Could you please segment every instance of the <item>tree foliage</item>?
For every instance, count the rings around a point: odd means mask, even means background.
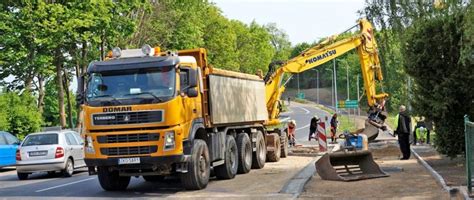
[[[435,122],[437,137],[435,144],[439,151],[450,156],[455,156],[464,151],[463,115],[468,114],[473,115],[472,101],[474,92],[471,85],[473,78],[474,69],[472,63],[473,47],[473,12],[471,3],[462,1],[448,1],[438,5],[428,1],[408,2],[398,2],[382,0],[369,1],[364,13],[378,26],[383,29],[379,34],[381,39],[379,43],[381,47],[385,69],[389,70],[386,74],[400,80],[401,83],[406,80],[400,78],[405,74],[409,75],[413,81],[412,87],[407,90],[397,90],[391,97],[397,99],[397,95],[404,96],[405,91],[413,97],[409,99],[398,97],[399,103],[408,103],[403,99],[407,99],[414,108],[413,112],[417,115],[423,116]],[[394,81],[390,86],[405,88],[406,84],[399,84]]]
[[[34,97],[29,93],[25,92],[20,95],[10,92],[0,94],[0,110],[2,110],[2,114],[0,114],[0,128],[16,135],[20,138],[29,133],[39,131],[42,121],[41,116],[37,109]]]

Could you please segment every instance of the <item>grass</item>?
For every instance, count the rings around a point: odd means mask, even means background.
[[[295,101],[295,102],[304,104],[308,103],[308,101],[304,99],[296,98],[292,100]]]
[[[349,117],[350,116],[344,115],[338,115],[339,124],[338,131],[340,133],[341,133],[345,130],[351,131],[355,131],[356,127],[356,125],[354,119]]]

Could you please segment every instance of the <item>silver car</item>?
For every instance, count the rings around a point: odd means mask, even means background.
[[[57,131],[49,131],[29,134],[23,141],[17,150],[16,155],[16,167],[18,178],[21,180],[26,180],[29,174],[36,172],[48,172],[49,174],[53,174],[58,171],[62,172],[65,177],[71,177],[75,168],[85,167],[83,145],[83,141],[81,137],[77,132],[69,130],[59,130]]]

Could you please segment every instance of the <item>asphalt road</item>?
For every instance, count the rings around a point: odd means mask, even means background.
[[[257,170],[252,170],[249,174],[237,175],[233,180],[211,180],[207,188],[199,191],[185,191],[177,178],[172,178],[163,182],[146,182],[141,178],[132,177],[131,182],[126,191],[118,192],[112,192],[104,191],[99,184],[97,176],[89,176],[85,169],[79,171],[69,178],[63,178],[60,174],[50,176],[45,173],[38,173],[31,175],[28,180],[21,181],[17,178],[15,170],[0,170],[0,199],[29,199],[33,198],[48,199],[61,199],[70,198],[74,199],[107,198],[140,198],[144,199],[153,198],[163,198],[184,199],[203,198],[266,199],[291,199],[292,195],[279,193],[286,183],[311,162],[315,158],[309,157],[299,157],[291,156],[276,163],[267,163],[263,169]],[[324,116],[327,114],[309,105],[293,104],[290,108],[292,112],[286,113],[290,118],[295,119],[298,125],[297,130],[297,140],[300,144],[311,145],[317,145],[315,139],[308,143],[309,121],[313,115]]]
[[[295,102],[291,102],[289,107],[290,111],[282,114],[283,115],[287,116],[296,121],[297,126],[296,133],[296,143],[301,144],[305,146],[312,145],[318,145],[317,141],[313,139],[310,141],[308,141],[309,133],[309,127],[311,118],[316,115],[324,121],[326,116],[328,119],[326,125],[326,130],[329,135],[329,121],[331,117],[330,114],[325,111],[318,109],[310,104],[300,104]]]

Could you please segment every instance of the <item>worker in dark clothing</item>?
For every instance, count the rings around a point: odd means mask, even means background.
[[[320,120],[318,116],[315,115],[311,120],[310,123],[310,130],[309,134],[308,141],[311,141],[312,138],[316,139],[314,140],[318,140],[317,137],[317,125],[319,121]]]
[[[335,113],[331,119],[330,124],[331,128],[330,126],[331,134],[331,139],[332,143],[335,143],[336,141],[337,129],[338,125],[337,114]]]
[[[410,132],[411,126],[411,119],[407,112],[406,111],[406,107],[402,104],[399,109],[399,113],[396,117],[396,127],[395,134],[398,135],[399,146],[403,156],[402,156],[401,160],[408,160],[410,156],[410,141],[409,141],[411,130]]]

